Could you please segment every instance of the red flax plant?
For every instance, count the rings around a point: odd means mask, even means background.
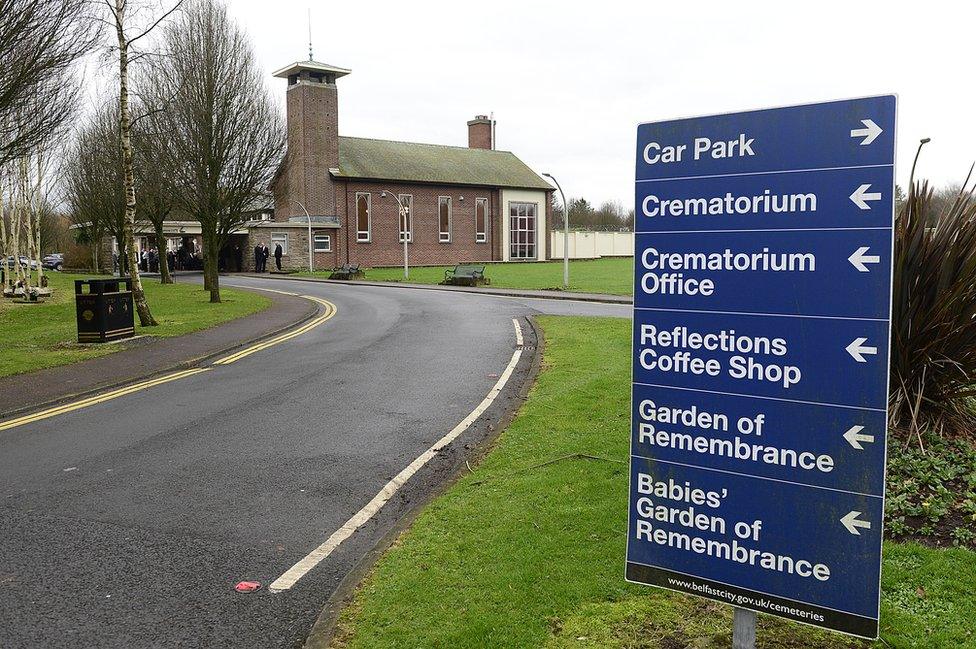
[[[927,182],[912,183],[909,194],[899,211],[895,226],[892,314],[890,424],[894,434],[904,436],[906,443],[914,435],[922,445],[922,430],[930,430],[942,435],[972,435],[976,421],[976,409],[973,399],[976,394],[976,186],[967,190],[972,170],[961,188],[949,201],[937,201]]]

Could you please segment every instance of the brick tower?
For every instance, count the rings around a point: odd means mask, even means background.
[[[333,216],[337,214],[335,188],[329,170],[339,168],[337,78],[350,74],[350,70],[309,60],[292,64],[275,72],[273,76],[287,79],[288,85],[286,96],[287,112],[287,166],[275,184],[275,220],[285,220],[292,216],[303,216],[303,211],[293,200],[301,201],[312,216]]]

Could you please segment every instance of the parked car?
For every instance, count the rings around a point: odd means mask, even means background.
[[[28,267],[32,270],[37,270],[38,265],[35,260],[30,260],[25,256],[19,256],[19,263],[21,267]],[[12,255],[7,257],[7,264],[8,268],[14,268],[15,264],[15,259]]]
[[[63,254],[59,253],[52,253],[42,258],[42,264],[43,268],[58,271],[62,271],[64,259]]]

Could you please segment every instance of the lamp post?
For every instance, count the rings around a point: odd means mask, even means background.
[[[914,181],[915,169],[923,146],[931,141],[931,138],[926,137],[921,139],[918,147],[916,153],[911,170],[910,179],[910,184],[909,191],[911,195],[914,191]]]
[[[308,246],[309,268],[310,273],[314,273],[313,256],[313,246],[312,223],[309,213],[302,202],[292,198],[292,202],[296,203],[303,211],[307,219],[308,227]]]
[[[551,179],[556,185],[560,193],[563,205],[564,229],[563,244],[564,248],[563,253],[563,285],[564,289],[568,289],[569,285],[569,256],[568,247],[569,225],[569,206],[566,200],[564,192],[555,177],[548,173],[543,173],[543,176]]]
[[[409,209],[402,203],[397,195],[391,191],[381,191],[381,197],[384,198],[389,194],[395,200],[398,205],[399,213],[399,217],[402,223],[403,241],[404,269],[404,279],[409,279],[408,252],[408,241],[410,237],[409,219]]]

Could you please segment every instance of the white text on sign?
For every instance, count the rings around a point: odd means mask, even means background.
[[[715,159],[720,159],[740,157],[748,157],[756,155],[753,149],[754,138],[747,138],[747,134],[740,134],[738,139],[713,141],[706,137],[695,138],[691,144],[693,159],[698,160],[708,157]],[[643,157],[645,162],[650,165],[661,163],[665,164],[683,161],[684,157],[688,152],[688,144],[668,145],[663,145],[657,142],[650,142],[644,148]]]
[[[735,353],[728,360],[727,375],[734,379],[780,383],[786,390],[800,382],[802,373],[799,367],[757,360],[754,356],[772,356],[781,357],[787,355],[787,343],[782,337],[740,336],[733,330],[703,333],[690,331],[685,327],[677,327],[672,330],[659,330],[655,325],[643,324],[640,329],[640,343],[639,362],[644,369],[668,373],[719,376],[723,370],[723,363],[720,359],[696,356],[685,349]],[[653,347],[676,349],[679,351],[659,351]]]

